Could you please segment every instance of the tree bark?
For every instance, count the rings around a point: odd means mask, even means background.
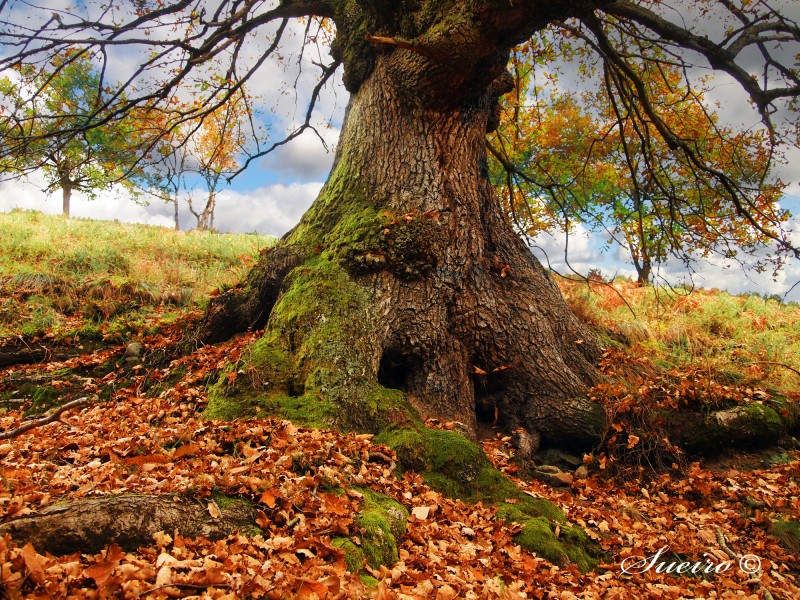
[[[61,182],[62,194],[62,212],[63,216],[68,217],[70,216],[70,208],[72,188],[72,181],[68,178],[62,178]]]
[[[180,231],[179,218],[179,200],[177,194],[172,200],[173,205],[174,209],[174,231]]]
[[[114,542],[128,552],[153,543],[153,533],[164,532],[172,536],[176,531],[188,538],[203,536],[213,539],[223,538],[242,529],[255,528],[256,511],[245,502],[239,501],[220,507],[219,517],[211,517],[207,503],[180,498],[145,495],[125,495],[76,500],[50,506],[38,512],[5,522],[0,527],[0,535],[8,534],[20,544],[31,543],[39,553],[49,552],[55,555],[64,555],[76,552],[95,554]]]
[[[243,285],[213,300],[199,335],[207,341],[221,340],[242,328],[267,326],[252,363],[257,389],[269,396],[303,396],[306,402],[334,402],[333,424],[360,429],[380,428],[381,403],[390,401],[382,389],[400,389],[420,416],[457,421],[472,435],[481,420],[538,431],[546,443],[588,445],[598,440],[606,422],[603,410],[586,399],[585,392],[597,379],[598,346],[565,304],[552,280],[512,229],[488,180],[485,135],[497,125],[497,98],[511,89],[504,67],[507,54],[488,33],[487,39],[477,37],[458,19],[450,30],[447,22],[425,38],[432,48],[374,38],[377,48],[360,71],[351,63],[344,80],[354,93],[349,106],[332,173],[313,206],[276,249],[266,253]],[[451,51],[440,56],[437,39]]]

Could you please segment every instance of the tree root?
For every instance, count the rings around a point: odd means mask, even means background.
[[[60,420],[61,415],[65,412],[71,409],[85,406],[98,399],[96,395],[90,399],[86,397],[81,398],[71,401],[48,412],[38,418],[32,419],[16,428],[5,432],[0,433],[0,440],[4,440],[13,438],[33,429]]]
[[[121,495],[70,501],[50,506],[37,513],[31,514],[0,524],[0,535],[8,534],[19,544],[31,543],[39,553],[48,552],[54,555],[64,555],[77,552],[96,553],[113,543],[128,551],[152,543],[154,534],[162,531],[172,535],[176,532],[187,538],[203,536],[213,540],[227,537],[239,530],[256,528],[256,511],[245,501],[234,501],[218,507],[219,517],[212,517],[208,504],[186,498],[148,495]]]

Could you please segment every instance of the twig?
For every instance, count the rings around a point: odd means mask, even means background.
[[[729,364],[734,364],[757,365],[762,364],[767,365],[771,365],[783,367],[793,372],[800,377],[800,370],[794,368],[784,363],[771,361],[749,361],[741,363],[737,361],[729,361]]]
[[[199,590],[204,590],[212,587],[215,588],[225,588],[229,589],[231,588],[230,584],[220,583],[210,584],[172,583],[168,583],[163,585],[151,588],[139,594],[140,599],[146,595],[163,589],[175,587],[178,588],[185,588]]]
[[[733,551],[727,544],[722,530],[720,527],[716,527],[716,537],[718,544],[723,551],[728,555],[730,559],[734,560],[739,558],[736,552]]]
[[[0,440],[4,440],[13,438],[33,429],[50,423],[59,420],[61,415],[68,410],[86,405],[94,401],[96,396],[91,398],[83,397],[69,402],[57,408],[37,419],[28,422],[14,429],[0,433]]]
[[[370,35],[366,35],[366,40],[371,43],[377,45],[390,46],[408,50],[429,58],[433,58],[429,49],[412,43],[402,39],[383,36]]]

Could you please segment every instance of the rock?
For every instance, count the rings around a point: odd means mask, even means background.
[[[559,457],[562,462],[572,467],[578,467],[582,465],[582,459],[576,456],[566,452],[559,450],[557,452]]]
[[[132,342],[127,345],[123,358],[126,363],[139,362],[143,348],[142,344],[138,342]]]
[[[555,481],[550,484],[556,487],[571,487],[573,483],[574,479],[573,475],[569,473],[561,473],[557,474],[552,474]],[[558,482],[557,485],[555,482]]]
[[[554,448],[550,448],[539,452],[538,457],[544,464],[553,464],[571,470],[581,465],[583,460],[567,452]]]
[[[575,470],[574,475],[575,479],[583,480],[587,478],[589,474],[589,471],[587,465],[581,465]]]
[[[544,482],[553,487],[570,487],[575,479],[572,474],[562,472],[556,468],[551,466],[545,466],[549,470],[542,470],[542,467],[537,468],[532,472],[532,476],[537,479]]]
[[[537,466],[536,471],[544,473],[561,473],[562,471],[561,469],[555,466],[551,465],[542,465],[538,467]]]

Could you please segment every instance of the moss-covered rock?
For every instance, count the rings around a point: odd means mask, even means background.
[[[399,560],[398,547],[399,540],[406,532],[406,526],[409,513],[401,504],[386,496],[377,493],[370,489],[354,488],[354,490],[363,495],[362,506],[355,518],[355,522],[360,531],[357,543],[349,538],[340,537],[332,539],[332,544],[344,552],[348,570],[357,574],[366,565],[376,570],[382,565],[390,566]]]
[[[587,572],[596,567],[599,561],[601,554],[598,547],[592,543],[584,531],[577,527],[559,526],[543,517],[524,520],[524,529],[514,537],[514,541],[521,546],[537,554],[558,565],[574,564],[583,572]]]
[[[362,508],[355,521],[361,530],[361,547],[367,563],[371,568],[376,569],[383,565],[390,566],[398,561],[398,540],[406,531],[406,524],[409,514],[404,507],[392,499],[369,490],[357,490],[364,494],[364,500]]]
[[[345,537],[334,537],[331,542],[332,546],[338,548],[344,552],[347,568],[349,572],[357,573],[363,569],[366,563],[364,551],[349,538]]]
[[[413,426],[390,428],[376,436],[375,441],[385,444],[395,450],[402,468],[419,471],[428,485],[447,496],[470,502],[484,502],[498,507],[497,518],[523,525],[523,530],[514,538],[518,544],[558,564],[574,563],[584,572],[595,567],[601,554],[599,549],[581,529],[566,525],[566,516],[559,507],[543,498],[535,498],[523,492],[512,481],[493,466],[480,448],[456,431],[445,431]]]
[[[728,447],[763,447],[776,442],[786,433],[797,426],[798,410],[796,405],[782,401],[776,400],[773,407],[761,402],[753,402],[716,411],[708,415],[695,411],[672,412],[667,415],[667,422],[671,441],[690,453],[703,454],[713,453]]]

